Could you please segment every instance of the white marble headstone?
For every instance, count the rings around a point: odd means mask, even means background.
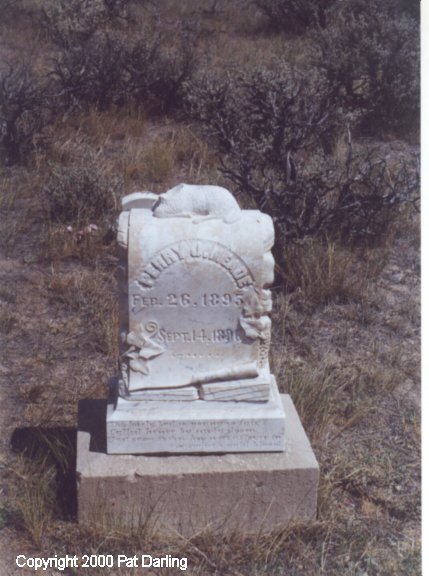
[[[126,452],[126,434],[139,437],[148,433],[129,431],[152,429],[151,443],[136,440],[142,451],[179,451],[186,445],[186,451],[204,451],[204,440],[193,450],[183,440],[178,444],[171,440],[157,442],[153,414],[156,409],[155,420],[170,419],[178,410],[177,422],[209,422],[213,418],[229,427],[241,412],[244,419],[250,403],[258,403],[248,413],[252,420],[252,437],[258,437],[258,420],[267,438],[267,423],[276,422],[275,441],[266,440],[267,450],[283,450],[284,441],[284,417],[275,382],[270,373],[268,361],[271,330],[271,294],[268,287],[273,282],[274,262],[270,250],[274,241],[272,218],[256,210],[241,210],[233,197],[226,189],[213,186],[194,186],[181,184],[159,197],[150,193],[137,193],[125,198],[119,221],[118,238],[120,249],[121,292],[120,319],[122,349],[120,398],[108,418],[108,443],[110,452]],[[236,441],[224,442],[211,432],[207,451],[237,450]],[[242,451],[261,450],[261,442],[243,442]],[[137,447],[133,440],[128,450],[134,453]]]

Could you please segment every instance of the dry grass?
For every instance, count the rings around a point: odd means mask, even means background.
[[[106,146],[108,142],[122,142],[128,138],[142,138],[146,133],[146,118],[144,110],[138,107],[127,107],[118,109],[99,110],[92,108],[86,112],[76,116],[73,120],[74,133],[82,134],[89,138],[93,145],[100,146]]]
[[[196,127],[172,117],[153,117],[142,107],[101,110],[71,110],[51,127],[48,146],[31,154],[25,167],[3,168],[0,179],[0,236],[5,260],[16,257],[16,269],[7,268],[0,289],[0,331],[5,343],[0,375],[5,375],[3,408],[11,415],[10,429],[32,426],[43,432],[52,430],[44,452],[15,456],[2,462],[4,501],[0,508],[0,523],[20,544],[20,553],[60,554],[169,554],[188,557],[188,574],[195,576],[268,576],[328,574],[335,576],[413,576],[420,571],[419,479],[420,412],[404,385],[416,388],[419,378],[419,305],[410,279],[418,274],[419,224],[415,212],[403,209],[382,246],[364,250],[346,247],[331,239],[309,239],[279,251],[274,303],[271,366],[281,390],[291,395],[316,452],[321,469],[317,520],[304,526],[292,525],[250,536],[242,533],[227,534],[209,527],[191,538],[157,533],[157,507],[141,515],[138,527],[129,529],[102,507],[96,509],[90,526],[78,525],[61,509],[60,484],[74,466],[73,448],[63,443],[53,426],[75,426],[79,399],[107,397],[107,379],[115,373],[118,350],[114,244],[111,240],[118,204],[110,209],[97,230],[78,239],[79,218],[65,224],[45,214],[42,192],[53,166],[74,166],[84,150],[90,150],[107,181],[117,174],[123,181],[118,195],[141,189],[163,191],[181,181],[224,185],[210,142],[200,138]],[[261,29],[249,2],[178,2],[171,0],[160,14],[173,29],[175,18],[197,18],[201,31],[198,48],[211,68],[266,66],[278,55],[302,65],[307,60],[308,39],[269,35]],[[6,44],[14,51],[32,35],[28,18],[4,31]],[[42,38],[34,39],[36,57],[41,63],[50,49]],[[347,153],[346,143],[339,139],[334,153],[339,160]],[[135,5],[138,18],[143,17],[147,6]],[[116,569],[108,574],[133,574],[134,570]]]
[[[152,189],[166,189],[175,182],[174,175],[180,174],[183,180],[198,183],[202,181],[207,182],[214,169],[215,161],[213,155],[209,152],[208,145],[188,126],[182,125],[166,127],[165,133],[162,137],[158,137],[150,146],[142,146],[142,143],[135,140],[130,141],[123,165],[125,181],[139,183],[140,187]]]
[[[48,223],[42,228],[39,251],[39,258],[43,260],[47,259],[56,267],[61,261],[69,259],[76,259],[80,261],[84,264],[90,264],[96,261],[106,250],[106,233],[109,243],[113,234],[101,228],[91,230],[86,226],[81,227],[77,226],[55,225]]]
[[[118,352],[117,337],[117,300],[113,290],[111,273],[95,269],[88,271],[74,271],[70,273],[62,274],[53,273],[49,283],[50,298],[53,303],[60,304],[65,312],[72,315],[77,314],[85,321],[86,327],[85,337],[91,345],[104,354],[115,356]]]
[[[189,125],[180,125],[172,131],[172,140],[174,144],[176,163],[185,180],[194,183],[216,183],[219,177],[217,170],[217,162],[214,154],[210,149],[208,144],[198,135],[197,129]]]
[[[36,548],[41,548],[49,525],[52,521],[56,504],[55,485],[55,470],[47,464],[45,459],[31,460],[22,457],[15,460],[12,466],[8,468],[7,473],[9,477],[9,496],[8,503],[10,507],[9,513],[18,524],[19,528],[25,530]]]
[[[159,183],[169,179],[172,173],[175,162],[175,152],[172,143],[159,140],[157,140],[145,154],[143,159],[144,165],[143,171],[145,176],[149,182]]]
[[[303,306],[313,308],[331,303],[361,302],[369,299],[372,282],[378,277],[386,264],[388,252],[382,248],[369,250],[353,250],[333,241],[316,238],[307,238],[298,243],[291,243],[278,254],[276,270],[278,275],[288,292],[294,293],[294,301],[298,299]]]
[[[0,180],[0,211],[9,211],[13,210],[16,205],[16,201],[17,197],[16,190],[13,189],[11,185],[10,178],[7,178],[7,176],[3,176]]]
[[[24,169],[15,171],[4,171],[2,174],[0,168],[0,213],[3,221],[0,227],[0,249],[6,252],[12,253],[22,237],[29,233],[34,224],[35,217],[38,210],[37,202],[32,195],[32,187],[30,181],[30,175],[28,171]]]
[[[4,334],[9,334],[13,327],[16,322],[16,318],[14,314],[11,310],[5,309],[6,310],[0,309],[0,332]]]

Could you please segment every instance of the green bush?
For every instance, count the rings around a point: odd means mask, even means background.
[[[323,79],[309,73],[301,76],[281,63],[276,69],[228,77],[225,81],[207,75],[188,88],[187,100],[190,114],[204,123],[207,135],[217,143],[220,153],[223,172],[235,186],[239,193],[247,194],[258,208],[271,214],[276,225],[279,240],[298,239],[323,232],[338,235],[349,240],[373,239],[380,235],[387,227],[398,204],[413,199],[418,187],[418,175],[416,169],[402,161],[392,163],[375,151],[354,149],[351,144],[351,130],[349,122],[338,109],[336,100],[331,97],[329,84]],[[339,154],[335,145],[340,133],[348,132],[348,141]]]
[[[323,28],[326,24],[326,10],[336,3],[336,0],[254,0],[255,4],[266,18],[271,29],[302,33],[310,27],[319,26]]]
[[[332,10],[325,30],[313,34],[313,64],[326,75],[332,92],[337,98],[345,109],[362,111],[362,127],[367,131],[374,133],[382,129],[405,131],[418,128],[419,122],[419,27],[416,21],[400,13],[392,3],[382,3],[378,1],[346,0]]]
[[[180,105],[180,95],[183,84],[192,76],[195,60],[190,44],[184,41],[177,46],[166,46],[158,33],[143,30],[135,40],[128,40],[122,32],[97,32],[81,44],[74,44],[62,50],[55,64],[54,73],[58,83],[60,92],[67,104],[93,104],[103,110],[113,105],[120,106],[129,103],[144,104],[155,110],[164,112]]]
[[[67,106],[74,104],[91,104],[103,109],[131,102],[144,104],[161,111],[177,107],[182,85],[193,74],[195,59],[191,37],[180,28],[168,36],[162,30],[161,23],[154,17],[152,22],[141,26],[137,32],[111,26],[109,11],[122,12],[127,3],[119,1],[72,0],[44,12],[45,27],[48,35],[57,47],[58,53],[54,60],[53,74],[57,81],[58,89]]]
[[[63,47],[70,47],[74,44],[84,42],[97,32],[108,29],[118,19],[128,18],[130,0],[51,0],[45,2],[41,12],[41,22],[46,34],[55,45]]]
[[[42,8],[41,19],[44,30],[49,39],[57,46],[63,48],[69,48],[74,45],[83,43],[95,33],[104,27],[108,18],[108,14],[105,8],[104,3],[100,0],[61,0],[57,1],[49,2]]]
[[[24,160],[26,155],[43,141],[43,130],[52,118],[55,106],[52,97],[50,84],[36,75],[31,67],[26,64],[19,64],[13,63],[0,72],[0,151],[6,163],[11,164]]]
[[[157,30],[150,32],[148,29],[129,44],[124,62],[124,69],[127,78],[126,87],[128,96],[138,103],[148,103],[154,110],[165,112],[181,105],[182,91],[184,84],[190,81],[196,68],[196,57],[193,48],[192,38],[181,29],[177,30],[173,40],[168,40]]]
[[[62,48],[60,55],[56,60],[53,72],[59,87],[59,91],[67,106],[84,103],[95,105],[101,109],[105,109],[112,105],[121,105],[125,99],[126,86],[123,74],[126,52],[122,36],[116,33],[99,31],[93,34],[83,42],[78,42]]]

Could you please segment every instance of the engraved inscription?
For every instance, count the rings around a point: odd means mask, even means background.
[[[283,422],[271,422],[269,427],[265,427],[261,422],[257,423],[250,419],[238,419],[229,421],[221,420],[189,421],[171,421],[167,420],[159,421],[130,421],[126,423],[111,423],[109,429],[109,440],[118,443],[125,441],[142,445],[149,445],[156,440],[158,446],[164,441],[170,446],[174,444],[175,449],[184,451],[193,450],[201,446],[206,452],[210,449],[217,450],[222,449],[222,442],[227,441],[231,450],[233,445],[241,446],[245,443],[255,449],[265,450],[278,445],[284,436]]]
[[[145,308],[156,307],[163,305],[162,301],[158,298],[153,296],[149,297],[143,296],[139,294],[132,294],[130,295],[132,306],[132,312],[136,313]]]
[[[144,289],[152,288],[156,280],[162,272],[171,266],[179,262],[187,262],[195,260],[205,261],[210,261],[222,267],[231,277],[238,288],[243,288],[254,284],[254,279],[243,260],[231,250],[218,242],[204,239],[191,239],[180,241],[164,248],[153,256],[149,262],[139,271],[137,283]]]
[[[228,306],[233,305],[237,307],[241,307],[243,301],[241,294],[236,294],[232,295],[228,293],[222,295],[215,293],[209,294],[202,294],[202,306],[207,307],[211,307],[222,306],[224,307]]]
[[[234,294],[228,293],[221,294],[215,293],[204,293],[201,295],[194,295],[187,293],[175,294],[177,293],[168,293],[165,298],[152,296],[144,296],[140,294],[131,294],[131,299],[132,305],[130,310],[134,313],[139,313],[142,309],[162,307],[164,306],[173,307],[194,307],[199,306],[211,308],[216,307],[231,307],[240,308],[243,303],[243,298],[241,293]]]
[[[199,353],[173,353],[172,356],[176,358],[185,359],[201,359],[206,358],[221,359],[222,355],[219,353],[205,353],[207,354]]]
[[[246,294],[257,291],[255,276],[258,272],[259,266],[251,267],[228,246],[205,238],[191,238],[152,248],[151,241],[144,249],[140,261],[140,265],[136,265],[129,276],[129,330],[135,332],[135,327],[155,320],[160,328],[154,340],[166,350],[162,357],[146,362],[138,372],[130,374],[128,388],[131,392],[147,388],[166,388],[186,385],[193,381],[194,375],[209,374],[216,378],[220,371],[253,364],[257,370],[259,339],[249,339],[240,323]],[[144,363],[139,358],[139,366]],[[249,261],[254,266],[254,259]]]
[[[227,343],[232,342],[241,342],[242,340],[238,330],[226,329],[216,329],[209,331],[204,329],[187,331],[168,331],[162,328],[159,332],[158,339],[162,342],[166,343],[170,342],[193,343],[198,342],[206,344],[217,342],[223,342]]]

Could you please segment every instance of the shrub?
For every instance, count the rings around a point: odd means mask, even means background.
[[[352,240],[375,240],[387,232],[398,212],[400,204],[411,203],[418,209],[419,195],[420,167],[418,157],[400,158],[393,158],[378,148],[364,148],[355,152],[350,143],[348,155],[338,167],[337,178],[333,197],[328,199],[333,207],[326,223],[326,229],[330,232]]]
[[[399,13],[403,13],[407,14],[411,17],[418,21],[420,20],[420,0],[396,0],[395,5]]]
[[[129,102],[146,104],[153,108],[164,111],[178,105],[180,93],[183,83],[191,77],[196,63],[190,37],[179,30],[169,42],[156,28],[152,29],[145,25],[136,35],[130,37],[122,30],[109,31],[100,26],[96,28],[89,27],[84,34],[78,31],[73,41],[69,40],[59,43],[59,54],[55,60],[54,75],[57,80],[61,95],[65,97],[68,104],[79,103],[88,103],[97,105],[101,109],[106,109],[112,105],[121,106]]]
[[[186,98],[189,113],[206,125],[209,131],[216,139],[222,150],[233,155],[240,150],[240,157],[244,149],[258,157],[262,154],[268,160],[278,155],[286,165],[291,152],[308,147],[313,140],[322,139],[328,144],[328,133],[331,138],[339,121],[335,102],[330,96],[323,78],[314,74],[303,74],[291,68],[285,62],[279,62],[274,68],[228,76],[224,79],[210,74],[200,75],[192,85],[188,84]]]
[[[94,34],[99,28],[103,20],[102,3],[98,2],[82,0],[72,0],[69,2],[62,0],[48,4],[42,8],[41,19],[43,27],[49,39],[58,47],[68,47],[77,42],[83,42]]]
[[[128,17],[129,13],[129,8],[130,0],[103,0],[104,6],[110,18],[124,18]]]
[[[328,8],[334,4],[337,0],[254,0],[254,3],[268,20],[269,26],[274,30],[281,30],[292,31],[300,33],[304,32],[307,28],[318,25],[322,27],[326,26],[326,12]]]
[[[49,3],[42,8],[42,24],[47,35],[56,46],[64,48],[70,48],[74,45],[81,44],[88,40],[91,36],[105,28],[107,23],[113,15],[121,12],[127,0],[61,0]]]
[[[49,222],[82,226],[94,223],[108,223],[117,209],[122,190],[122,180],[115,174],[110,174],[105,170],[100,158],[89,147],[83,146],[75,152],[68,163],[56,163],[51,165],[50,174],[43,188],[44,195],[46,202],[46,214]]]
[[[97,105],[103,109],[123,101],[124,87],[123,67],[126,56],[126,36],[118,30],[113,31],[109,29],[109,23],[113,18],[122,14],[127,5],[127,0],[62,0],[44,8],[42,14],[42,20],[47,35],[57,48],[58,52],[54,59],[53,75],[57,82],[59,94],[67,106],[83,102]]]
[[[419,29],[416,21],[399,13],[391,3],[367,2],[360,0],[346,0],[332,10],[326,30],[316,32],[313,37],[314,44],[313,63],[326,74],[331,90],[345,108],[351,110],[359,110],[365,112],[363,127],[372,131],[382,128],[402,130],[410,127],[414,128],[418,126],[419,116]]]
[[[14,15],[17,9],[20,8],[20,0],[0,0],[0,13],[5,21],[7,19]]]
[[[367,150],[357,151],[352,147],[350,127],[345,153],[336,155],[333,140],[342,125],[346,131],[346,121],[340,114],[325,82],[317,77],[301,77],[282,64],[278,69],[242,75],[222,82],[208,76],[188,90],[187,99],[190,113],[204,122],[208,135],[216,140],[221,153],[222,171],[236,187],[238,192],[247,194],[258,208],[272,214],[280,240],[297,239],[323,232],[334,233],[351,240],[374,239],[385,231],[397,205],[402,202],[413,200],[418,187],[418,170],[401,161],[393,163],[375,151]]]
[[[181,105],[182,89],[185,83],[190,81],[196,67],[196,58],[191,36],[179,28],[173,36],[173,40],[168,40],[158,32],[152,34],[147,31],[139,36],[130,47],[125,60],[125,69],[128,77],[127,84],[127,92],[136,102],[147,101],[155,110],[164,112]]]
[[[56,60],[54,67],[54,73],[60,88],[60,92],[68,105],[84,102],[97,105],[100,109],[105,109],[114,104],[121,104],[124,100],[125,88],[123,72],[126,53],[122,37],[118,34],[101,31],[97,31],[84,41],[62,47],[60,55]]]
[[[0,72],[0,148],[7,163],[12,164],[22,160],[26,154],[43,139],[43,128],[52,116],[53,109],[49,85],[36,76],[31,67],[25,64],[10,65],[8,69]]]

